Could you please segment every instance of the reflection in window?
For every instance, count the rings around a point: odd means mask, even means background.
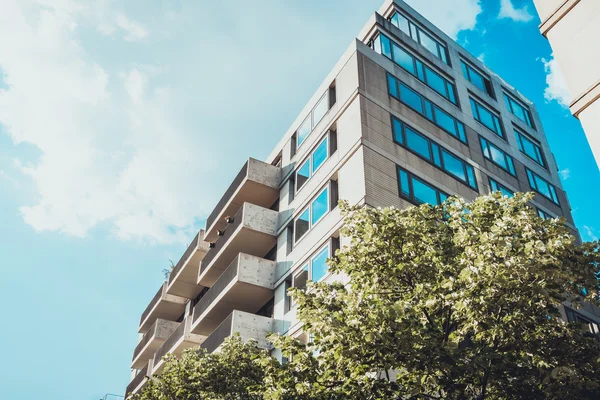
[[[504,138],[504,133],[500,121],[499,117],[484,106],[470,97],[470,102],[472,110],[473,116],[476,120],[500,137]]]
[[[306,160],[296,172],[296,192],[301,189],[308,180],[318,169],[325,161],[329,155],[329,135],[326,135]]]
[[[388,90],[389,94],[405,104],[445,131],[459,140],[466,144],[467,140],[464,125],[449,114],[444,111],[436,105],[410,88],[405,84],[390,74],[388,72]]]
[[[516,173],[512,157],[490,142],[482,137],[480,137],[480,141],[482,150],[484,157],[490,161],[511,174],[511,175],[516,176]]]
[[[450,65],[447,54],[446,47],[439,41],[420,27],[403,15],[396,11],[390,18],[390,22],[397,27],[407,35],[420,44],[437,57],[447,64]]]
[[[300,147],[310,133],[322,119],[328,111],[333,102],[335,102],[335,87],[330,87],[317,103],[305,120],[303,122],[296,132],[296,149]]]
[[[326,262],[329,255],[329,246],[326,246],[315,256],[311,260],[311,280],[316,282],[320,280],[327,274],[328,270],[328,266]]]
[[[537,213],[539,217],[545,220],[547,219],[551,219],[555,218],[555,217],[539,208],[536,208]]]
[[[508,94],[504,93],[505,102],[510,112],[514,115],[519,119],[527,124],[530,128],[536,129],[532,121],[531,114],[528,107]]]
[[[330,211],[330,206],[334,207],[338,204],[333,204],[334,200],[330,201],[330,193],[335,190],[330,191],[330,185],[334,189],[337,182],[331,181],[331,183],[324,188],[309,204],[301,213],[294,223],[294,240],[297,241],[301,238]]]
[[[400,191],[400,196],[415,204],[419,205],[425,203],[436,205],[442,204],[448,197],[445,193],[423,181],[402,168],[398,167]]]
[[[540,165],[545,168],[546,165],[542,150],[538,142],[526,135],[520,132],[515,129],[514,131],[520,151]]]
[[[491,178],[489,178],[490,187],[492,192],[500,191],[501,192],[503,196],[511,197],[514,196],[514,192],[499,183],[495,180]]]
[[[311,204],[311,226],[315,224],[328,212],[329,208],[329,193],[327,188],[322,192],[317,197]]]
[[[398,144],[428,161],[449,174],[476,190],[477,186],[474,169],[473,167],[437,144],[430,139],[419,133],[401,121],[392,116],[392,122],[394,139]]]
[[[296,174],[296,191],[299,190],[310,177],[311,176],[310,159],[307,159],[301,166],[298,170]]]
[[[299,240],[310,228],[310,211],[308,207],[306,210],[301,213],[301,214],[295,221],[294,227],[295,231],[295,241]]]
[[[470,65],[461,60],[461,65],[464,77],[472,83],[482,91],[488,94],[489,96],[494,97],[492,84],[489,78],[485,76]]]
[[[538,175],[529,169],[525,167],[527,175],[529,184],[532,189],[543,196],[547,198],[556,204],[560,205],[559,201],[555,187],[543,178]]]

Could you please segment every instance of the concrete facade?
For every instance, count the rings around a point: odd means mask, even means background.
[[[570,109],[573,115],[580,119],[598,165],[600,165],[600,100],[600,71],[598,67],[600,60],[597,40],[600,35],[600,3],[596,0],[533,0],[541,20],[540,31],[549,41],[552,47],[555,58],[566,81],[571,97]]]
[[[200,346],[212,351],[218,349],[223,339],[236,331],[245,340],[255,339],[263,348],[270,348],[263,336],[269,331],[307,339],[296,317],[296,305],[286,293],[290,286],[301,287],[308,280],[346,279],[329,275],[322,261],[346,242],[339,232],[343,223],[336,201],[341,200],[360,205],[408,207],[419,201],[402,193],[399,177],[399,168],[426,185],[444,193],[470,199],[492,191],[490,178],[510,191],[532,191],[527,170],[553,187],[556,196],[544,195],[540,189],[530,205],[553,217],[564,217],[568,227],[577,235],[567,196],[560,183],[554,158],[549,147],[535,106],[455,42],[400,0],[387,0],[379,11],[372,16],[264,162],[250,159],[240,171],[207,221],[205,240],[210,248],[199,261],[198,297],[187,299],[189,310],[196,307],[190,318],[190,333],[202,334]],[[458,179],[458,172],[450,171],[394,140],[393,119],[405,124],[451,159],[458,160],[466,177]],[[434,79],[411,73],[377,49],[373,39],[383,34],[454,88],[454,95],[450,100],[435,89]],[[426,98],[435,108],[435,117],[416,111],[390,92],[389,79],[399,80],[418,96]],[[423,33],[445,48],[444,60],[431,52],[431,42],[420,44],[390,21],[394,12],[401,12]],[[505,134],[501,137],[476,120],[470,105],[471,97],[493,111]],[[485,156],[480,138],[485,139],[513,161],[510,170]],[[532,141],[543,155],[541,164],[520,150],[515,130]],[[466,78],[461,68],[464,61],[488,80],[487,93]],[[503,98],[505,93],[530,111],[530,124],[515,116]],[[458,138],[442,127],[443,119],[454,121],[454,127],[464,126],[464,138]],[[279,358],[278,349],[269,349]]]

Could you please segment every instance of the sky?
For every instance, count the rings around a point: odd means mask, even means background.
[[[160,0],[148,1],[0,0],[0,274],[0,299],[3,321],[0,331],[4,362],[0,364],[0,394],[13,400],[99,400],[106,392],[123,393],[129,380],[129,365],[136,342],[139,317],[163,280],[161,271],[179,258],[247,157],[266,157],[373,12],[379,8],[382,0],[226,1]],[[580,124],[568,111],[569,95],[547,40],[538,33],[539,19],[531,0],[409,0],[414,7],[536,104],[572,206],[574,218],[584,240],[595,240],[600,234],[600,216],[596,204],[600,194],[600,175]]]

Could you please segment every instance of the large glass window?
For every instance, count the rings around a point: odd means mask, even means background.
[[[448,197],[448,195],[431,185],[416,177],[409,172],[399,167],[398,167],[400,194],[401,197],[405,198],[415,204],[420,204],[427,203],[433,205],[438,205],[443,203]]]
[[[490,187],[492,192],[500,191],[501,192],[503,196],[511,197],[514,196],[514,192],[506,187],[502,185],[495,180],[491,178],[489,178]]]
[[[447,64],[450,65],[445,45],[441,42],[405,16],[395,11],[390,18],[391,23],[424,47],[433,54]]]
[[[490,110],[472,98],[470,98],[470,102],[472,110],[473,117],[480,123],[500,137],[504,138],[504,134],[500,120],[498,116]]]
[[[498,147],[482,137],[480,137],[480,141],[482,150],[484,157],[503,169],[511,174],[511,175],[516,176],[516,170],[515,172],[514,162],[511,156],[510,156]]]
[[[536,208],[537,213],[539,217],[545,220],[548,219],[550,219],[557,218],[539,208]]]
[[[388,73],[388,90],[389,94],[416,111],[436,125],[448,133],[467,145],[467,140],[464,125],[459,121],[433,103],[410,88],[392,75]]]
[[[535,140],[515,129],[514,131],[520,151],[540,165],[545,168],[546,165],[542,150],[538,142]]]
[[[300,239],[330,211],[330,199],[329,195],[330,193],[329,186],[326,186],[310,203],[299,215],[294,222],[294,240],[297,241]]]
[[[335,90],[333,87],[328,89],[314,107],[309,115],[303,122],[296,132],[296,148],[300,147],[310,133],[321,120],[329,110],[332,101],[335,97],[331,92]]]
[[[393,116],[392,121],[394,140],[401,146],[423,158],[454,177],[476,190],[477,190],[477,184],[473,167],[454,155],[444,148],[440,146],[432,140],[419,133],[408,125]]]
[[[320,250],[315,256],[311,258],[311,270],[310,279],[316,282],[320,280],[327,274],[328,270],[327,259],[329,256],[329,245]]]
[[[530,127],[535,129],[535,127],[532,120],[530,111],[528,107],[513,97],[504,92],[504,97],[508,108],[510,112],[522,121],[526,123]]]
[[[309,156],[301,165],[299,169],[296,172],[296,191],[300,190],[308,180],[318,169],[325,161],[329,155],[329,139],[327,134]]]
[[[372,42],[374,50],[393,60],[397,64],[424,83],[439,94],[457,106],[456,94],[454,84],[426,65],[403,48],[389,39],[386,35],[379,33]]]
[[[556,189],[553,185],[529,169],[525,167],[530,187],[535,191],[553,202],[558,205],[560,205]]]
[[[490,79],[482,73],[478,71],[469,64],[461,60],[461,64],[463,76],[481,90],[490,96],[494,97],[492,84]]]

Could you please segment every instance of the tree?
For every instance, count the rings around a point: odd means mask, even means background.
[[[348,284],[312,283],[306,291],[291,290],[299,305],[299,318],[314,339],[306,351],[315,351],[319,372],[311,395],[317,397],[327,393],[335,398],[370,399],[591,399],[600,398],[600,343],[582,332],[582,326],[564,323],[560,318],[558,305],[565,300],[598,302],[599,242],[578,245],[561,220],[541,220],[528,205],[532,194],[517,194],[511,199],[496,193],[467,204],[463,200],[451,199],[441,206],[422,205],[404,210],[392,208],[379,209],[341,205],[346,221],[342,234],[351,241],[330,262],[330,271],[348,277]],[[303,353],[302,349],[292,347],[288,339],[276,342],[288,352]],[[299,364],[315,365],[311,355],[305,352]],[[587,296],[581,295],[583,287],[587,289]]]
[[[139,400],[252,399],[282,400],[303,399],[322,400],[357,399],[600,399],[600,342],[585,333],[581,325],[565,322],[560,318],[559,305],[567,299],[576,306],[583,300],[598,303],[599,242],[578,245],[561,220],[542,220],[527,206],[533,195],[521,193],[509,198],[496,194],[481,197],[471,204],[452,198],[441,206],[422,205],[404,210],[392,208],[377,209],[339,204],[346,221],[341,233],[348,242],[329,262],[331,272],[340,277],[339,282],[310,283],[305,291],[290,289],[298,304],[298,316],[312,340],[306,346],[289,337],[269,337],[289,361],[282,365],[252,344],[242,344],[238,337],[227,341],[220,352],[210,355],[201,350],[187,351],[181,359],[169,358],[162,375],[151,381]]]

